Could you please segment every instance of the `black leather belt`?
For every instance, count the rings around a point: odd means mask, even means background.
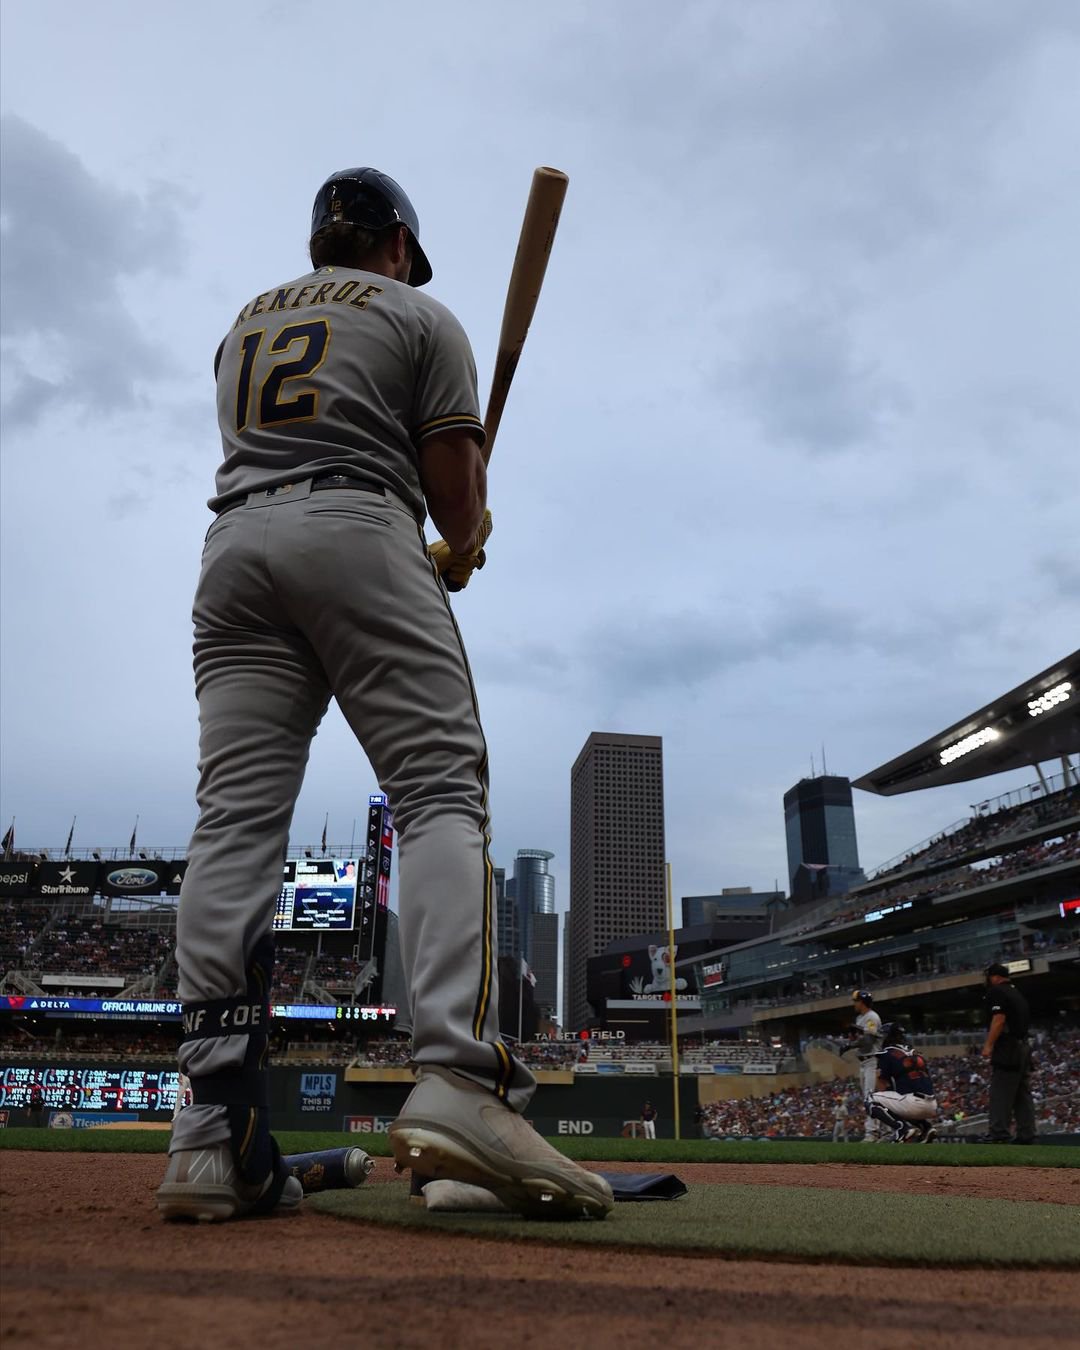
[[[312,478],[311,485],[311,492],[336,489],[350,489],[386,496],[386,488],[382,485],[346,474],[327,474]],[[216,514],[220,515],[246,503],[248,498],[246,493],[245,496],[237,499],[220,508]],[[287,500],[287,494],[282,494],[282,500]]]

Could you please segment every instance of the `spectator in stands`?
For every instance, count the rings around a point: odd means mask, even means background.
[[[643,1106],[641,1115],[644,1137],[652,1140],[656,1140],[656,1129],[657,1113],[651,1102],[647,1100]]]

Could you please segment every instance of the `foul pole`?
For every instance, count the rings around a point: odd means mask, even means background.
[[[673,1110],[674,1136],[677,1141],[681,1138],[679,1094],[680,1096],[680,1072],[677,1033],[677,993],[676,986],[673,893],[672,882],[672,868],[669,862],[665,864],[666,874],[667,909],[669,944],[668,950],[670,962],[671,1037],[673,1079]]]

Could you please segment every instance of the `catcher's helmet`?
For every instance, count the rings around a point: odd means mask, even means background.
[[[341,170],[326,180],[317,193],[312,213],[311,238],[323,227],[340,221],[370,230],[380,230],[397,223],[404,224],[408,229],[413,249],[413,258],[408,284],[414,287],[422,286],[432,278],[432,268],[419,242],[419,223],[417,213],[402,188],[389,176],[371,167],[361,167]]]
[[[906,1030],[900,1022],[891,1022],[884,1027],[882,1033],[884,1046],[907,1046]]]

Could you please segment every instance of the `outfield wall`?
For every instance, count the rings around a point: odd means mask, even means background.
[[[412,1075],[402,1070],[383,1070],[363,1081],[352,1081],[344,1066],[272,1067],[270,1077],[270,1106],[275,1129],[349,1131],[361,1134],[385,1131],[402,1106],[412,1086]],[[614,1137],[630,1132],[648,1098],[657,1109],[657,1137],[674,1137],[673,1076],[602,1075],[576,1078],[570,1073],[544,1072],[527,1115],[540,1132],[549,1136]],[[143,1075],[173,1074],[174,1068],[88,1060],[78,1065],[43,1061],[36,1064],[19,1063],[19,1083],[44,1082],[47,1096],[45,1120],[61,1112],[76,1128],[107,1122],[111,1124],[166,1123],[172,1116],[172,1096],[164,1110],[144,1110],[145,1092],[138,1086]],[[11,1126],[32,1123],[11,1076],[15,1070],[0,1063],[0,1081],[9,1084],[0,1112]],[[682,1135],[692,1137],[694,1112],[698,1102],[698,1079],[687,1075],[679,1084]],[[72,1074],[85,1086],[71,1091]]]

